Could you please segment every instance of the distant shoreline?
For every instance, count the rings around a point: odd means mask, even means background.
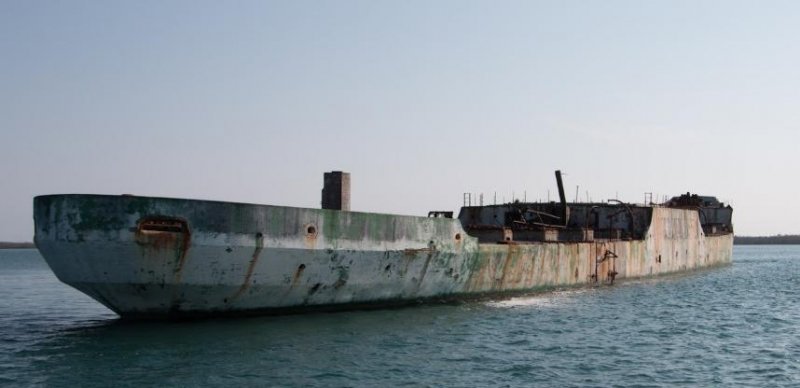
[[[776,235],[772,236],[734,236],[734,245],[796,245],[800,244],[800,235]]]
[[[800,235],[777,235],[773,236],[734,236],[734,245],[800,245]],[[0,242],[0,249],[32,249],[36,248],[32,242]]]
[[[31,242],[0,242],[0,249],[31,249],[35,248],[35,245]]]

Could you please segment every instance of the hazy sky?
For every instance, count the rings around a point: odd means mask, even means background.
[[[352,172],[352,210],[425,215],[428,210],[459,209],[463,192],[485,193],[485,200],[527,196],[527,200],[555,196],[554,169],[564,170],[568,197],[580,186],[580,200],[613,198],[641,202],[645,191],[662,196],[691,191],[731,201],[737,234],[800,233],[800,190],[798,145],[800,122],[800,1],[373,1],[255,2],[183,1],[5,1],[0,2],[0,241],[32,239],[32,196],[55,193],[124,193],[319,207],[323,172],[336,169]]]

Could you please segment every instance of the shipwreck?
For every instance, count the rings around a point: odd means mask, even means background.
[[[725,264],[731,262],[733,237],[732,208],[713,197],[684,194],[658,204],[633,204],[614,201],[595,203],[567,203],[560,172],[556,172],[560,201],[537,203],[517,202],[488,205],[466,203],[455,218],[450,211],[433,211],[426,217],[383,214],[350,211],[350,174],[337,171],[325,174],[321,209],[154,197],[74,194],[37,196],[34,200],[35,244],[59,280],[85,293],[124,318],[162,318],[323,311],[449,301],[506,294],[515,294],[572,286],[610,284],[616,280],[659,275]]]

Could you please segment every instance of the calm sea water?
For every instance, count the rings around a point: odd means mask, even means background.
[[[35,250],[0,250],[0,386],[193,386],[197,385],[294,386],[647,386],[799,386],[800,378],[800,246],[735,247],[732,266],[677,276],[619,283],[615,286],[555,292],[497,301],[386,310],[173,323],[121,323],[113,313],[78,292],[58,282]]]

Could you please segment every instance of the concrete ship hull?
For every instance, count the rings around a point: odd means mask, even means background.
[[[696,210],[653,207],[650,225],[643,239],[570,242],[482,243],[467,234],[459,219],[405,216],[207,201],[126,196],[76,195],[39,196],[34,200],[35,243],[58,278],[95,299],[125,318],[173,318],[186,316],[273,313],[301,310],[345,309],[406,304],[420,301],[461,299],[499,293],[518,293],[564,286],[576,286],[684,271],[731,262],[733,234],[705,235]]]

